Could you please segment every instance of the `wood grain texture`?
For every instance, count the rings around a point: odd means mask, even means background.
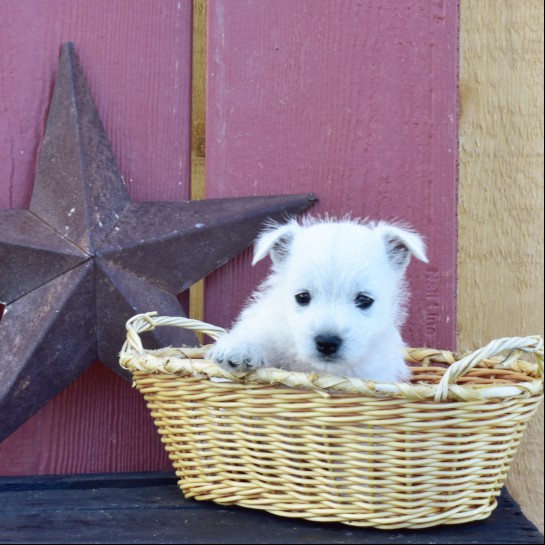
[[[73,383],[9,437],[0,446],[0,475],[93,473],[111,471],[151,471],[160,467],[165,470],[170,469],[171,465],[161,445],[147,407],[141,395],[124,380],[100,363],[96,363]]]
[[[172,473],[157,473],[24,477],[0,478],[0,540],[4,543],[34,543],[38,534],[40,543],[123,543],[174,543],[178,544],[243,543],[278,544],[301,543],[309,544],[414,543],[454,544],[497,543],[543,543],[543,538],[532,524],[520,514],[516,504],[504,488],[499,498],[498,507],[487,520],[454,526],[391,531],[386,534],[383,530],[350,527],[342,524],[314,523],[305,520],[281,517],[256,509],[247,509],[184,498]]]
[[[5,21],[0,36],[0,208],[28,208],[37,154],[43,131],[61,43],[73,41],[94,100],[133,201],[180,201],[189,199],[190,186],[191,0],[143,1],[135,2],[131,0],[80,2],[68,0],[5,0],[0,3],[0,20]],[[141,398],[125,382],[97,364],[0,445],[0,474],[35,474],[107,471],[132,471],[166,468],[170,465]]]
[[[207,0],[193,0],[192,31],[192,123],[191,146],[191,200],[199,200],[205,198],[206,190],[205,146],[206,116],[206,73]],[[189,316],[194,319],[204,320],[204,289],[205,283],[204,279],[190,287],[189,300]],[[202,337],[199,333],[198,338],[202,343]]]
[[[493,338],[543,333],[543,8],[543,2],[535,0],[487,2],[461,0],[460,58],[460,150],[458,323],[460,349],[481,346]],[[510,490],[531,520],[543,530],[543,408],[530,424],[511,471],[508,484]]]
[[[316,191],[321,202],[312,212],[341,216],[347,213],[360,218],[403,220],[427,237],[430,265],[412,262],[409,273],[413,296],[404,336],[412,344],[454,348],[455,338],[457,78],[457,3],[441,1],[419,2],[411,0],[354,2],[349,0],[277,0],[273,2],[254,0],[217,0],[209,4],[207,150],[207,196],[214,197]],[[204,310],[208,321],[228,328],[250,292],[263,279],[267,264],[251,269],[248,254],[208,278]]]
[[[207,0],[193,0],[192,35],[192,124],[191,147],[191,200],[199,200],[205,198],[205,150],[206,110],[206,50],[207,28]]]

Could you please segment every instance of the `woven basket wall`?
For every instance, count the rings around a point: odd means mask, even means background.
[[[414,370],[411,384],[375,383],[357,379],[265,369],[241,376],[234,375],[203,359],[205,348],[169,348],[153,351],[144,350],[138,334],[158,326],[169,325],[204,331],[215,338],[222,334],[222,329],[182,318],[157,317],[153,313],[136,316],[127,323],[128,337],[121,354],[121,364],[132,372],[136,387],[144,396],[179,479],[179,486],[186,497],[266,510],[278,515],[388,529],[426,527],[441,524],[455,524],[487,518],[492,512],[529,418],[534,414],[543,397],[543,343],[539,337],[499,339],[465,357],[449,352],[430,349],[409,349],[405,357]],[[519,360],[521,352],[534,353],[536,364]]]

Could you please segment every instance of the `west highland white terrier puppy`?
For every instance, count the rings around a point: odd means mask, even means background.
[[[263,232],[256,241],[253,265],[268,255],[272,258],[271,274],[254,294],[229,333],[221,338],[208,352],[207,357],[229,370],[249,371],[261,365],[299,371],[358,377],[381,382],[396,382],[409,380],[411,374],[402,357],[403,344],[399,329],[405,320],[408,295],[404,274],[412,255],[427,263],[424,243],[418,234],[399,226],[383,222],[365,223],[349,220],[306,220],[301,223],[293,220],[283,225],[275,224]]]

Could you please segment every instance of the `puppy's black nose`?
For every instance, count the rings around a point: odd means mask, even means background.
[[[332,355],[336,353],[339,349],[342,343],[342,339],[340,337],[333,335],[318,335],[315,339],[317,349],[321,353],[325,355]]]

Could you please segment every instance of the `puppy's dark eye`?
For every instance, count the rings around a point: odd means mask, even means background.
[[[311,300],[311,295],[307,292],[303,292],[296,294],[295,297],[297,303],[302,306],[305,306],[309,304]]]
[[[367,309],[374,303],[374,299],[364,294],[358,294],[355,299],[355,303],[357,307],[363,310]]]

